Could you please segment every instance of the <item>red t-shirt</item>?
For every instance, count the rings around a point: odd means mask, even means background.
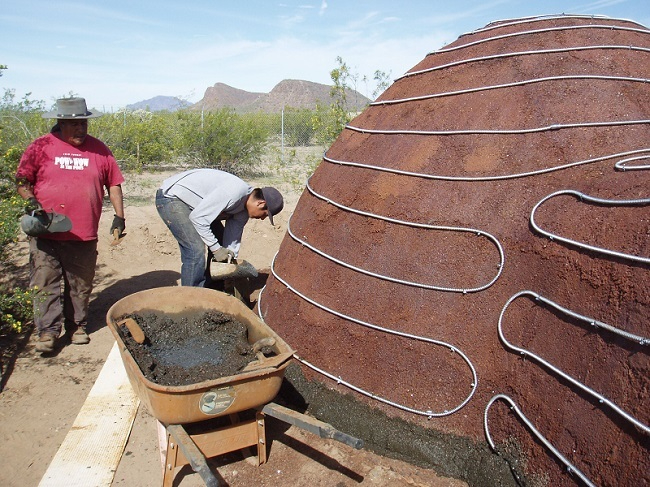
[[[97,239],[97,234],[105,188],[118,185],[125,181],[110,149],[101,141],[88,135],[81,146],[75,147],[62,140],[54,134],[50,133],[37,139],[27,147],[22,157],[16,174],[16,178],[25,178],[32,184],[35,197],[46,211],[53,211],[68,216],[72,223],[72,229],[68,232],[47,234],[42,237],[57,240],[77,240],[88,241]]]

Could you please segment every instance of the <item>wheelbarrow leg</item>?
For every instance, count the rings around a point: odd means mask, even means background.
[[[170,455],[173,456],[173,461],[166,461],[166,467],[164,479],[164,487],[171,487],[173,481],[174,471],[176,464],[176,458],[179,447],[185,457],[189,462],[193,470],[200,475],[207,487],[219,487],[221,484],[216,476],[213,474],[208,465],[205,457],[181,425],[168,425],[167,429],[169,436],[167,455],[168,460],[171,460]]]
[[[250,296],[250,291],[249,278],[245,277],[241,278],[230,278],[224,280],[224,291],[229,294],[233,296],[243,302],[246,306],[251,307]]]

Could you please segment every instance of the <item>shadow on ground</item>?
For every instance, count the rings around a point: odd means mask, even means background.
[[[137,292],[149,289],[168,286],[175,286],[179,277],[179,273],[174,271],[164,270],[162,271],[153,271],[126,279],[119,280],[97,293],[96,297],[90,302],[89,317],[89,323],[88,328],[90,333],[94,332],[106,326],[105,320],[106,318],[105,313],[114,303],[125,297]]]

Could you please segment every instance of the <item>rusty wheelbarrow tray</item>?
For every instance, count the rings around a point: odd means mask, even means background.
[[[114,303],[108,311],[106,319],[109,328],[117,341],[129,380],[134,390],[153,416],[163,424],[182,424],[196,422],[259,407],[271,401],[277,395],[283,379],[285,369],[289,364],[294,351],[276,333],[239,300],[222,292],[204,288],[174,286],[150,289],[132,294]],[[202,312],[216,309],[230,315],[246,325],[248,332],[248,341],[252,344],[264,338],[273,338],[275,356],[251,363],[239,374],[182,386],[166,386],[155,383],[147,379],[125,345],[123,334],[117,322],[126,315],[146,311],[172,314]]]
[[[199,473],[208,487],[219,485],[219,481],[207,465],[206,458],[256,445],[259,464],[266,462],[266,449],[264,417],[268,415],[316,434],[323,438],[331,438],[359,449],[363,446],[363,441],[341,432],[328,424],[271,402],[279,391],[283,378],[294,352],[271,328],[262,321],[243,303],[234,297],[218,291],[204,288],[174,286],[150,289],[132,294],[114,303],[108,311],[106,319],[108,326],[116,340],[130,383],[142,402],[156,419],[164,425],[167,433],[163,485],[172,486],[175,467],[190,464],[195,472]],[[119,323],[126,315],[147,311],[172,314],[193,314],[216,309],[232,316],[247,326],[249,343],[253,345],[260,342],[270,343],[275,355],[267,358],[258,355],[259,359],[250,363],[238,374],[184,386],[163,386],[147,379],[126,346]],[[213,419],[227,414],[234,424],[201,434],[188,434],[183,425]],[[237,413],[254,409],[256,418],[240,422]]]

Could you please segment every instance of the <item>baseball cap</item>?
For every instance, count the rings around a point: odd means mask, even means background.
[[[261,189],[269,214],[269,220],[272,225],[274,225],[273,216],[277,214],[282,211],[284,205],[283,198],[281,194],[278,190],[273,187],[265,187]]]

